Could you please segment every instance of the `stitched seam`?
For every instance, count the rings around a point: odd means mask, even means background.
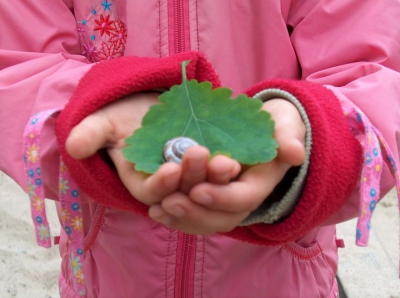
[[[87,251],[91,249],[91,248],[97,240],[98,233],[99,233],[103,226],[105,219],[105,217],[106,207],[102,205],[97,205],[96,208],[94,219],[92,223],[93,229],[89,229],[89,232],[87,236],[84,240],[84,251]]]
[[[202,298],[203,296],[203,291],[204,277],[204,273],[205,257],[205,238],[203,235],[203,243],[202,260],[202,266],[201,279],[201,283],[200,294]]]
[[[196,25],[197,29],[196,27],[197,35],[197,50],[200,51],[199,33],[199,25],[198,10],[198,0],[196,0]]]
[[[161,48],[162,40],[161,42],[162,37],[161,34],[162,36],[161,29],[161,0],[158,1],[159,7],[159,56],[161,59]]]
[[[165,264],[165,297],[169,296],[168,295],[168,274],[167,276],[168,260],[170,251],[171,235],[171,229],[169,229],[168,241],[167,252]]]
[[[302,260],[306,260],[307,261],[312,259],[322,252],[322,248],[320,247],[318,243],[316,243],[310,247],[306,249],[298,246],[294,243],[289,243],[285,245],[284,244],[283,248],[290,252],[293,255],[297,258]],[[309,250],[309,252],[306,251]]]

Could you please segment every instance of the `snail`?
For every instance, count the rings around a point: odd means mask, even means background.
[[[190,147],[200,145],[196,141],[188,137],[184,137],[180,136],[172,139],[166,142],[164,146],[163,153],[163,158],[165,162],[171,161],[180,164],[181,162],[182,157],[185,151]]]

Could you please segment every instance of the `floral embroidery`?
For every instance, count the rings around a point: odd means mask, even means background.
[[[111,11],[110,6],[114,4],[110,3],[108,3],[108,0],[104,0],[101,4],[103,7],[105,12],[107,10]]]
[[[94,45],[90,44],[83,44],[84,49],[85,50],[81,53],[86,56],[90,62],[96,62],[98,61],[97,56],[98,53],[97,52]]]
[[[116,48],[124,50],[125,42],[126,44],[127,32],[125,26],[125,24],[121,21],[118,20],[114,22],[114,27],[112,33],[111,31],[111,35],[110,42],[114,44],[115,44]]]
[[[109,18],[111,16],[107,15],[105,18],[102,13],[100,16],[100,20],[95,20],[95,21],[98,26],[95,27],[94,30],[99,30],[100,32],[100,36],[103,36],[104,32],[105,33],[108,35],[110,35],[110,31],[112,31],[115,29],[111,26],[114,22],[115,21],[110,21]]]
[[[98,1],[98,6],[92,7],[90,14],[85,14],[86,18],[77,21],[77,30],[80,37],[82,48],[82,53],[91,63],[117,58],[124,55],[126,40],[127,42],[127,32],[125,24],[116,17],[116,10],[112,9],[113,4],[110,0]]]

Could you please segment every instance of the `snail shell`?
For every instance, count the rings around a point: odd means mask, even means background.
[[[176,137],[166,142],[164,146],[163,153],[163,158],[165,162],[171,161],[180,164],[182,159],[182,157],[185,151],[190,147],[199,145],[196,141],[190,138],[186,137]]]

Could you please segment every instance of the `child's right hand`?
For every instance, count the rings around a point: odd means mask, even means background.
[[[206,180],[219,183],[224,183],[235,177],[240,170],[240,165],[236,162],[234,166],[229,162],[222,162],[219,170],[207,173],[206,167],[210,156],[208,150],[201,146],[193,148],[186,153],[181,166],[171,162],[163,164],[157,172],[151,175],[136,171],[133,165],[125,159],[121,151],[125,146],[125,140],[135,130],[141,127],[141,120],[151,106],[158,103],[158,93],[138,93],[126,97],[108,105],[87,117],[72,130],[66,142],[66,150],[73,158],[80,159],[89,157],[102,148],[107,148],[108,153],[114,164],[123,183],[136,199],[149,206],[160,203],[165,197],[176,191],[187,193],[193,186]]]

